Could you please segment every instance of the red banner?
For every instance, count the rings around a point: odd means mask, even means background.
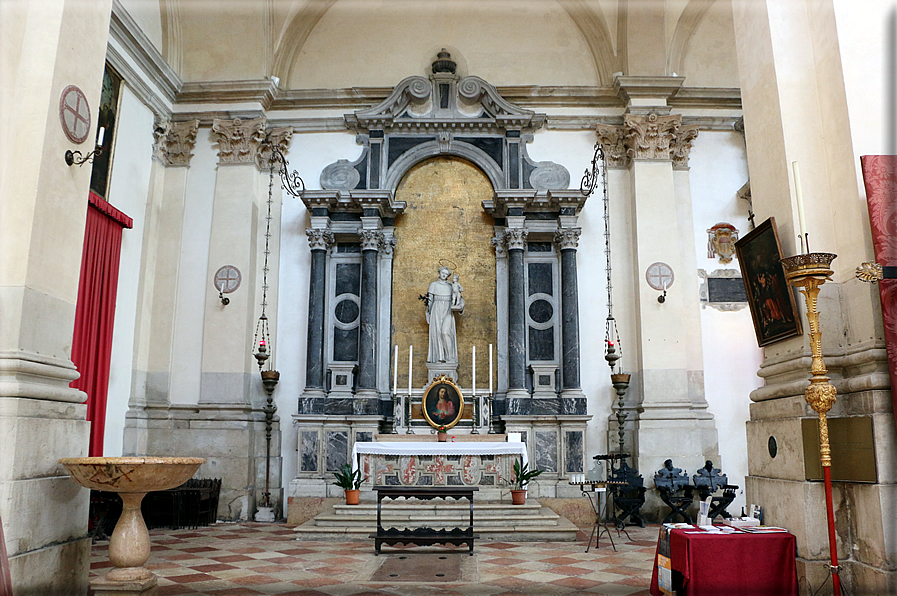
[[[90,191],[90,204],[87,214],[72,350],[72,359],[81,376],[70,385],[87,393],[87,420],[91,422],[89,456],[102,456],[107,396],[110,369],[114,316],[118,282],[122,229],[132,227],[132,219]]]
[[[897,156],[861,156],[861,163],[867,199],[876,262],[883,266],[897,266]],[[897,354],[897,279],[884,279],[878,282],[882,309],[895,420],[897,421]]]

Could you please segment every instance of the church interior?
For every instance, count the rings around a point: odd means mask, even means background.
[[[479,501],[509,505],[510,456],[480,455],[435,469],[432,460],[363,451],[369,444],[435,440],[440,425],[458,445],[481,445],[513,435],[537,476],[528,485],[528,498],[556,511],[583,504],[577,478],[594,479],[626,466],[645,481],[639,521],[658,525],[669,510],[653,481],[659,470],[719,470],[728,478],[731,515],[761,506],[764,524],[784,527],[796,537],[796,567],[802,594],[827,582],[833,561],[846,594],[897,594],[897,421],[891,387],[897,359],[888,338],[897,184],[893,158],[897,151],[897,7],[894,0],[529,0],[427,2],[407,0],[1,0],[0,5],[0,148],[0,517],[9,574],[16,594],[88,594],[90,493],[74,482],[60,458],[150,456],[204,458],[195,478],[221,480],[216,519],[305,525],[344,497],[333,473],[363,458],[362,503],[376,501],[373,484],[477,486]],[[774,277],[784,257],[821,255],[813,279]],[[863,263],[879,263],[877,284],[856,274]],[[431,409],[440,382],[451,399]],[[874,205],[870,184],[878,180],[884,201]],[[813,392],[835,398],[819,407]]]

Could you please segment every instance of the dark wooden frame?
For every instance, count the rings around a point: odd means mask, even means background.
[[[464,400],[463,395],[459,387],[448,377],[443,375],[435,378],[431,384],[427,387],[423,395],[421,403],[423,416],[432,427],[437,428],[444,426],[447,429],[451,428],[457,424],[462,418],[464,411]],[[448,399],[452,402],[455,407],[455,413],[454,418],[448,421],[444,421],[431,417],[431,412],[438,398],[439,390],[446,387]]]
[[[783,257],[774,218],[770,217],[738,241],[735,245],[758,343],[762,347],[802,334],[801,321],[794,292],[786,280],[781,261]]]

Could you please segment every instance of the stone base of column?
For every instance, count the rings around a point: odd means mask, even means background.
[[[97,596],[146,596],[158,594],[157,586],[158,582],[157,578],[154,576],[146,580],[122,582],[110,581],[102,577],[91,580],[90,585],[93,594]]]
[[[458,362],[428,362],[426,364],[428,370],[427,385],[436,377],[444,374],[455,382],[457,383],[458,373],[457,374]]]

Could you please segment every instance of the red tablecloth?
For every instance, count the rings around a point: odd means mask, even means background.
[[[798,592],[795,563],[796,549],[796,537],[788,532],[760,534],[739,533],[731,534],[706,533],[679,529],[673,529],[670,538],[670,556],[672,570],[682,575],[682,589],[676,593],[691,596],[719,596],[723,594],[733,596],[761,595],[766,596],[797,596]],[[650,589],[652,596],[662,596],[657,584],[656,554]]]

